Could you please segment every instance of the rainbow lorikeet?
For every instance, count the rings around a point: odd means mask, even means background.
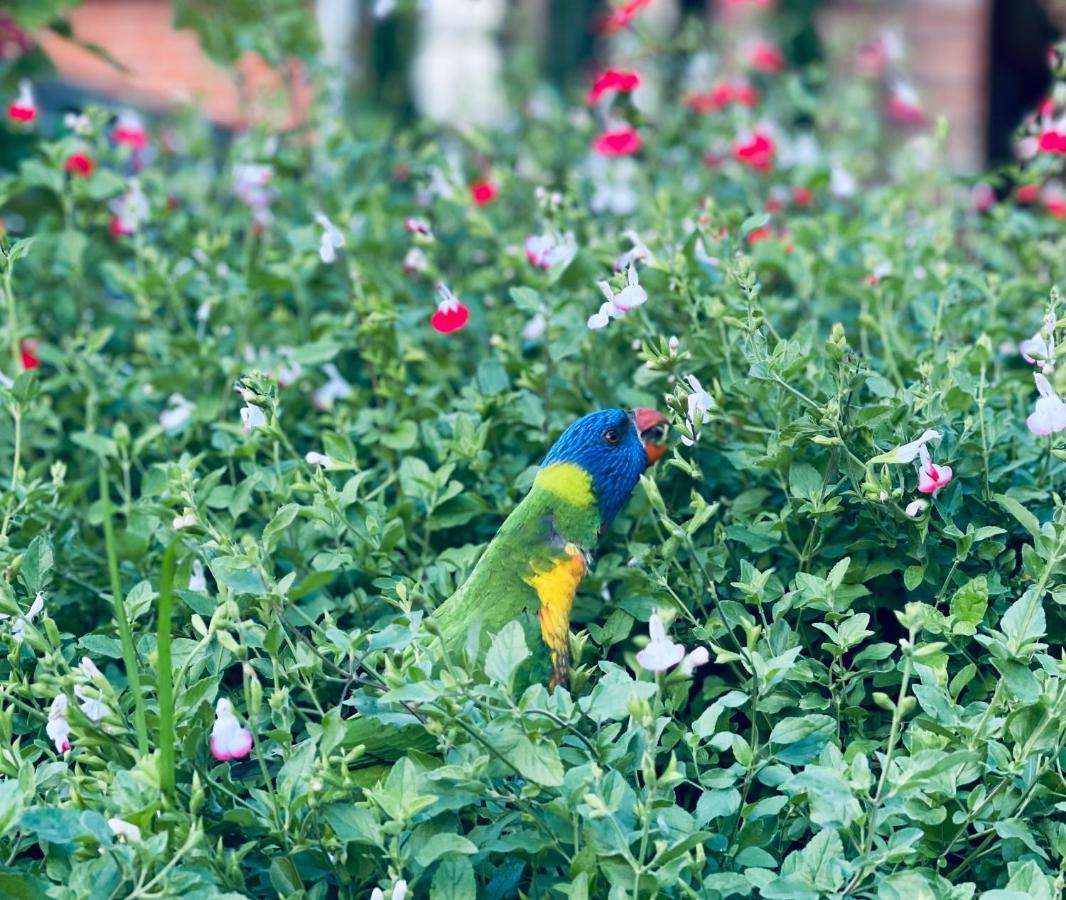
[[[576,591],[588,568],[595,545],[626,502],[646,468],[667,451],[660,441],[666,430],[666,417],[653,409],[639,408],[633,410],[607,409],[591,413],[571,424],[555,442],[539,469],[529,493],[510,514],[484,552],[466,582],[431,614],[450,654],[461,649],[472,626],[492,635],[516,618],[523,623],[531,656],[519,671],[520,680],[528,684],[539,680],[553,687],[567,683],[569,668],[569,622]],[[365,742],[361,733],[356,737],[371,752],[401,745],[380,731],[372,735],[368,729]]]

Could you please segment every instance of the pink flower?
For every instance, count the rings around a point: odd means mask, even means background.
[[[564,268],[572,261],[577,251],[577,246],[572,232],[561,238],[552,234],[534,235],[527,238],[524,247],[528,259],[532,265],[548,270],[556,265],[560,265]]]
[[[1041,198],[1045,208],[1049,214],[1056,218],[1066,218],[1066,197],[1060,184],[1056,182],[1051,182],[1046,185],[1041,194]]]
[[[407,217],[404,222],[404,229],[408,232],[415,235],[432,239],[432,231],[429,223],[421,219],[414,217]]]
[[[996,199],[996,194],[992,186],[984,182],[975,184],[972,190],[972,199],[975,209],[980,212],[986,212],[994,206]]]
[[[921,106],[920,100],[916,91],[910,84],[900,81],[893,86],[886,104],[885,110],[888,117],[899,124],[904,125],[919,125],[925,121],[925,114]]]
[[[466,325],[469,319],[469,310],[452,293],[447,286],[442,283],[437,286],[438,293],[442,298],[435,313],[431,316],[430,323],[433,328],[440,333],[446,334],[460,330]]]
[[[686,103],[690,109],[702,113],[710,113],[720,111],[735,103],[750,108],[755,106],[758,102],[758,92],[749,84],[745,81],[734,81],[730,82],[720,82],[715,85],[706,93],[693,95],[688,98]]]
[[[54,742],[57,752],[62,753],[68,752],[71,748],[70,735],[70,726],[67,718],[68,700],[65,694],[60,693],[56,695],[50,707],[46,729],[47,736]]]
[[[116,143],[128,146],[134,150],[142,150],[147,144],[147,133],[139,116],[131,110],[126,110],[119,114],[117,122],[111,133],[111,137]]]
[[[1032,414],[1027,417],[1026,424],[1032,433],[1039,436],[1047,436],[1066,429],[1066,405],[1052,387],[1049,381],[1043,374],[1038,372],[1033,374],[1039,395]]]
[[[627,93],[636,89],[640,83],[640,78],[637,72],[613,70],[609,69],[600,74],[595,81],[588,94],[588,105],[595,105],[606,93]]]
[[[410,247],[404,257],[403,266],[405,274],[410,275],[418,274],[424,272],[428,267],[428,259],[424,251],[419,247]]]
[[[209,744],[212,755],[219,761],[242,759],[250,753],[253,743],[252,734],[248,729],[241,727],[233,712],[229,699],[221,698],[216,703],[216,718],[212,731]]]
[[[37,117],[37,109],[30,81],[22,80],[19,84],[19,91],[17,96],[8,106],[7,111],[8,117],[12,122],[27,125],[33,123]]]
[[[735,159],[756,171],[764,174],[770,172],[773,167],[775,148],[774,140],[763,131],[757,130],[748,137],[739,141],[733,148],[733,154]]]
[[[486,179],[475,183],[470,186],[470,192],[473,202],[480,207],[485,206],[493,202],[496,198],[498,194],[498,189],[492,181]]]
[[[891,31],[886,31],[874,39],[861,46],[856,53],[856,68],[860,74],[868,76],[877,76],[883,74],[891,63],[899,60],[902,55],[902,43],[898,34]]]
[[[136,233],[142,223],[148,219],[149,209],[147,200],[144,195],[137,180],[133,179],[130,183],[130,191],[112,201],[109,206],[112,216],[109,225],[109,230],[113,237],[129,236]]]
[[[626,127],[605,132],[596,139],[593,149],[598,155],[609,157],[629,156],[636,153],[642,148],[642,140],[638,132],[634,128]]]
[[[38,354],[38,340],[31,338],[25,338],[20,342],[19,346],[22,366],[24,370],[38,369],[40,362]]]
[[[650,4],[651,0],[630,0],[611,9],[601,22],[600,31],[604,34],[611,34],[624,29],[628,27],[636,13],[642,8]]]
[[[803,207],[808,207],[813,203],[814,197],[813,191],[809,188],[805,186],[794,186],[792,189],[792,201],[795,205]]]
[[[784,56],[777,47],[765,40],[759,40],[752,44],[748,51],[747,60],[751,67],[766,74],[777,74],[784,70],[785,64]]]
[[[691,675],[697,667],[701,666],[709,662],[709,652],[706,647],[700,646],[689,652],[682,660],[679,666],[679,671],[686,675]]]
[[[1039,152],[1046,153],[1053,153],[1066,154],[1066,130],[1060,130],[1058,127],[1045,129],[1039,136],[1037,147]]]
[[[606,299],[597,312],[587,319],[587,327],[592,330],[599,330],[605,327],[611,319],[621,317],[630,310],[646,302],[647,294],[645,290],[639,283],[639,277],[635,267],[630,266],[627,272],[627,286],[616,295],[607,281],[599,281],[598,285]]]
[[[669,640],[659,614],[655,610],[649,620],[649,642],[646,647],[637,653],[636,658],[641,667],[648,671],[657,672],[665,671],[680,663],[685,656],[685,649],[683,645]]]
[[[952,468],[948,466],[936,466],[932,461],[928,450],[924,444],[919,448],[918,487],[920,493],[933,494],[952,480],[953,475]]]
[[[1020,204],[1030,204],[1039,199],[1040,193],[1040,186],[1035,184],[1024,184],[1018,186],[1015,191],[1015,197]]]

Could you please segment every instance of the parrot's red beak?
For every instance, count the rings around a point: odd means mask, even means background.
[[[653,464],[667,452],[668,447],[660,441],[665,437],[668,426],[666,417],[656,410],[648,408],[634,408],[633,413],[633,418],[645,450],[649,466]]]

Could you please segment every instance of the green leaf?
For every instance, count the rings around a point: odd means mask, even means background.
[[[861,815],[862,809],[852,790],[839,772],[825,766],[811,765],[782,785],[781,789],[791,797],[806,793],[809,805],[811,821],[818,825],[830,828],[847,828]]]
[[[950,602],[950,614],[955,620],[952,626],[952,632],[956,634],[974,634],[977,626],[983,621],[989,599],[987,579],[984,575],[973,578],[955,592]]]
[[[812,714],[804,717],[791,717],[783,719],[776,724],[770,734],[770,743],[779,749],[774,749],[774,757],[790,765],[799,765],[814,759],[832,736],[836,734],[836,721],[827,715]]]
[[[468,839],[457,834],[449,833],[435,834],[424,842],[415,852],[415,859],[418,864],[427,868],[439,858],[451,854],[461,854],[470,855],[478,852],[478,846]]]
[[[265,596],[267,591],[262,579],[256,569],[253,561],[245,557],[238,558],[232,557],[216,557],[209,564],[212,574],[219,583],[223,584],[237,594],[246,594],[254,596]]]
[[[477,892],[473,868],[466,856],[451,856],[441,863],[434,874],[429,893],[430,900],[476,900]]]
[[[25,812],[20,823],[23,830],[36,834],[39,839],[50,843],[65,844],[80,840],[91,839],[103,844],[112,844],[112,833],[105,819],[99,812],[62,807],[49,807],[35,806]]]
[[[530,656],[521,623],[514,619],[503,627],[493,639],[486,655],[485,671],[489,678],[509,688],[510,688],[516,668]]]
[[[998,504],[1018,521],[1030,534],[1035,540],[1041,536],[1040,524],[1036,516],[1025,508],[1019,501],[1005,494],[996,494],[992,497]]]
[[[31,596],[40,591],[47,590],[50,583],[54,560],[51,542],[45,535],[38,535],[31,542],[24,555],[19,572],[19,579]]]
[[[370,810],[347,802],[333,804],[324,808],[322,814],[334,832],[337,838],[343,842],[362,844],[374,846],[380,843],[382,834],[378,821]]]
[[[290,503],[282,506],[264,528],[262,536],[262,541],[268,553],[273,553],[279,541],[295,520],[301,509],[300,504]]]

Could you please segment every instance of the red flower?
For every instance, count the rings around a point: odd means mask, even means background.
[[[119,215],[114,214],[110,217],[108,229],[111,236],[117,238],[134,234],[135,233],[133,229],[128,228]]]
[[[40,362],[39,357],[37,353],[38,341],[31,338],[25,338],[20,343],[20,352],[22,365],[24,370],[38,369]]]
[[[588,94],[588,104],[593,105],[599,102],[603,95],[610,92],[628,93],[637,88],[640,82],[639,74],[635,72],[625,72],[611,69],[604,72],[598,76]]]
[[[1041,133],[1038,144],[1039,151],[1046,153],[1062,153],[1066,154],[1066,131],[1062,132],[1053,129],[1049,129]]]
[[[773,196],[768,198],[764,206],[764,211],[770,214],[781,212],[784,208],[785,205],[783,201],[780,197]]]
[[[1030,204],[1036,201],[1040,195],[1040,186],[1035,184],[1025,184],[1017,186],[1015,196],[1018,202],[1022,204]]]
[[[735,145],[733,151],[734,158],[758,172],[766,174],[772,170],[775,146],[771,137],[760,131],[755,131],[750,138]]]
[[[909,85],[901,84],[893,89],[886,103],[886,115],[891,119],[901,125],[919,125],[925,122],[925,114],[922,108],[917,94]]]
[[[637,153],[642,148],[642,141],[638,132],[630,127],[605,132],[598,137],[594,145],[594,149],[597,154],[610,157],[627,156]]]
[[[773,45],[766,41],[759,41],[752,45],[748,55],[748,64],[758,71],[768,74],[777,74],[784,70],[785,60],[783,54]]]
[[[989,184],[982,182],[974,185],[971,195],[973,203],[976,210],[980,212],[987,212],[995,204],[997,199],[995,191]]]
[[[469,317],[469,310],[451,292],[443,283],[438,285],[437,289],[442,299],[435,313],[431,316],[430,323],[433,328],[440,333],[445,334],[460,330],[467,324]]]
[[[751,108],[758,103],[758,93],[751,85],[744,81],[734,82],[720,82],[712,87],[709,92],[690,96],[686,101],[689,108],[697,112],[706,113],[717,112],[735,103]]]
[[[112,139],[119,144],[124,144],[135,150],[141,150],[147,145],[148,136],[139,116],[132,112],[123,112],[111,133]]]
[[[624,29],[630,24],[637,11],[650,4],[651,0],[629,0],[623,5],[613,8],[602,21],[600,29],[603,34],[611,34]]]
[[[64,164],[64,170],[68,173],[85,177],[89,177],[92,173],[94,169],[94,162],[90,155],[84,151],[75,151],[66,160]]]
[[[795,205],[803,207],[808,207],[813,203],[814,197],[813,191],[809,188],[804,186],[794,186],[792,189],[792,200]]]
[[[496,185],[491,181],[486,179],[475,183],[470,186],[470,192],[474,203],[478,206],[485,206],[491,203],[496,199],[498,192]]]
[[[771,239],[775,236],[771,225],[767,225],[753,230],[747,235],[747,242],[753,246],[761,241]]]
[[[12,122],[23,124],[29,124],[35,121],[37,114],[37,110],[30,82],[23,80],[19,85],[19,93],[13,101],[7,106],[7,115]]]
[[[1050,215],[1058,219],[1066,218],[1066,195],[1050,193],[1044,197],[1044,205]]]

